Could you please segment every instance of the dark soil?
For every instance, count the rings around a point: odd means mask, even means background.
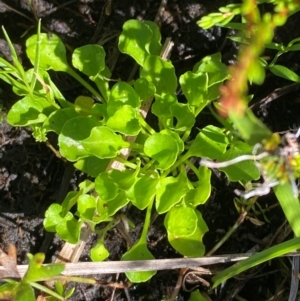
[[[45,144],[36,142],[31,136],[30,130],[25,128],[13,128],[6,123],[5,114],[17,99],[9,86],[0,81],[0,99],[3,103],[4,108],[1,114],[0,136],[0,245],[5,251],[9,243],[15,244],[18,251],[18,265],[27,263],[26,253],[45,252],[45,232],[42,224],[45,211],[51,203],[61,200],[68,190],[76,190],[78,184],[85,175],[73,171],[68,164],[57,158]],[[106,40],[104,47],[107,53],[107,62],[110,67],[114,66],[113,78],[127,79],[134,65],[131,59],[117,53],[117,38],[125,21],[131,18],[153,20],[161,3],[161,0],[127,0],[119,1],[113,0],[43,1],[32,1],[32,7],[24,0],[0,0],[0,23],[4,26],[15,46],[24,66],[30,67],[24,51],[25,40],[36,31],[36,19],[42,18],[43,31],[58,34],[70,50],[89,43],[100,43]],[[221,51],[226,64],[234,62],[238,46],[225,38],[232,33],[226,29],[214,28],[206,31],[199,28],[196,23],[202,16],[232,1],[220,0],[216,1],[196,0],[169,0],[159,22],[163,38],[171,37],[175,44],[171,58],[179,75],[188,70],[198,61],[206,55]],[[190,289],[197,288],[208,291],[211,300],[233,300],[237,295],[248,300],[267,300],[272,297],[277,300],[288,300],[291,268],[288,260],[278,259],[267,265],[263,265],[227,282],[224,288],[218,291],[211,291],[198,281],[186,286]],[[266,84],[252,88],[254,94],[253,111],[274,131],[281,132],[298,128],[300,124],[300,105],[298,87],[265,105],[259,103],[275,89],[283,87],[291,83],[267,74]],[[204,238],[206,249],[210,250],[224,235],[239,216],[234,204],[234,187],[230,185],[223,174],[215,172],[213,178],[213,190],[210,200],[200,209],[210,229]],[[276,198],[271,194],[260,199],[259,203],[262,209],[271,208],[265,212],[265,217],[261,214],[256,217],[265,224],[258,226],[249,219],[244,222],[235,233],[216,253],[220,254],[245,253],[268,235],[275,238],[275,233],[284,220],[283,214],[277,204]],[[113,300],[164,300],[169,298],[173,291],[178,277],[178,271],[161,271],[147,283],[135,285],[126,291],[117,290]],[[163,217],[158,217],[149,232],[149,248],[156,258],[168,258],[181,257],[168,244],[163,224]],[[77,284],[77,288],[72,300],[110,300],[113,289]],[[126,249],[126,241],[116,228],[109,233],[105,243],[111,254],[110,260],[118,260]],[[83,92],[76,82],[62,74],[53,74],[52,78],[70,102]],[[299,14],[295,14],[276,34],[276,41],[286,43],[300,35]],[[287,66],[299,73],[300,52],[292,52],[281,57],[279,63]],[[145,214],[132,208],[127,213],[137,226],[131,237],[134,242],[139,235]],[[63,242],[55,237],[50,246],[46,248],[46,256],[49,263],[60,250]],[[218,124],[208,111],[203,111],[196,126],[200,128],[208,124]],[[0,35],[0,54],[9,59],[9,50],[1,32]],[[89,249],[95,241],[96,237],[92,235],[81,260],[89,260]],[[190,294],[181,289],[176,300],[188,300]],[[69,186],[65,184],[65,192],[61,188],[61,183],[67,179]],[[116,281],[115,276],[108,276],[103,280]],[[55,137],[50,137],[51,142],[55,145]],[[223,265],[211,269],[224,269]],[[265,54],[272,56],[273,52],[269,51]],[[118,279],[125,281],[124,275]],[[280,299],[275,296],[281,292]]]

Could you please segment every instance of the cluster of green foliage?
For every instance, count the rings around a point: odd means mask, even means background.
[[[300,82],[300,77],[291,70],[275,63],[279,56],[287,52],[299,50],[299,39],[295,39],[286,46],[273,43],[272,39],[275,28],[284,24],[289,16],[299,10],[297,1],[264,1],[260,0],[228,5],[200,20],[199,25],[205,29],[215,25],[238,29],[244,34],[234,39],[242,44],[239,59],[243,63],[230,70],[222,62],[220,53],[209,55],[197,63],[194,68],[177,78],[172,63],[159,57],[162,49],[159,27],[154,22],[131,20],[126,22],[119,38],[119,50],[133,58],[140,67],[138,79],[130,82],[120,81],[110,85],[111,73],[105,63],[105,51],[100,45],[88,45],[75,49],[72,55],[72,67],[68,63],[65,46],[57,36],[38,33],[26,40],[26,54],[35,68],[25,71],[19,61],[8,35],[4,33],[11,49],[13,65],[0,57],[0,78],[13,86],[13,91],[22,98],[14,104],[6,118],[11,125],[31,127],[36,141],[47,141],[47,132],[56,132],[60,154],[77,167],[95,180],[86,180],[81,183],[78,191],[69,192],[62,204],[54,203],[47,210],[44,222],[45,229],[74,244],[78,242],[83,222],[95,232],[101,234],[99,241],[91,250],[91,257],[95,262],[104,260],[110,255],[104,244],[106,234],[118,221],[117,213],[124,207],[133,205],[140,210],[146,210],[145,222],[140,239],[123,255],[122,260],[142,260],[154,258],[147,246],[147,234],[154,204],[157,214],[165,214],[164,223],[170,244],[182,255],[192,257],[202,256],[206,253],[202,238],[208,230],[198,206],[206,202],[211,192],[211,170],[205,165],[193,165],[191,158],[229,162],[233,159],[253,154],[253,149],[259,149],[267,155],[257,162],[247,159],[220,167],[230,181],[238,181],[245,187],[254,191],[253,198],[263,194],[252,185],[262,174],[267,176],[266,188],[270,189],[273,184],[275,193],[296,236],[300,237],[300,220],[296,218],[300,212],[299,202],[290,180],[299,176],[300,158],[293,153],[288,153],[289,157],[281,158],[280,139],[255,117],[247,107],[247,82],[262,84],[266,70],[295,82]],[[272,249],[265,251],[233,268],[217,274],[213,279],[215,286],[230,277],[250,267],[299,247],[299,239],[297,238]],[[49,69],[66,73],[75,78],[90,92],[91,96],[78,96],[74,103],[67,100],[54,84],[48,73]],[[224,127],[209,125],[197,131],[196,137],[190,137],[197,118],[204,108],[214,104],[226,117],[215,116]],[[140,111],[143,104],[153,98],[151,111],[158,119],[157,130],[145,121]],[[125,273],[132,282],[146,281],[154,275],[155,271]],[[270,64],[259,57],[266,47],[279,51]],[[274,14],[268,13],[261,16],[256,4],[274,3]],[[125,165],[122,171],[107,168],[112,159]],[[186,103],[179,102],[175,92],[180,88],[186,99]],[[121,149],[131,149],[129,160],[120,155]],[[191,170],[198,180],[191,181],[186,170]],[[242,15],[242,23],[230,22],[237,15]],[[74,68],[88,77],[92,84],[83,79]],[[96,226],[105,222],[108,226],[98,231]],[[221,103],[214,102],[221,96]],[[234,81],[235,89],[230,86]],[[238,81],[234,74],[239,74]]]

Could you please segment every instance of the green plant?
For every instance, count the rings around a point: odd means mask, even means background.
[[[58,133],[59,152],[79,169],[94,177],[96,181],[86,180],[79,185],[79,191],[69,192],[62,204],[54,203],[47,210],[44,222],[45,230],[55,232],[63,239],[71,243],[78,243],[82,224],[87,223],[95,233],[101,234],[101,238],[91,251],[92,260],[103,260],[110,255],[104,245],[105,233],[117,223],[116,214],[120,209],[130,204],[141,210],[147,209],[143,231],[140,239],[121,259],[128,260],[150,259],[154,257],[147,248],[146,239],[153,203],[158,214],[166,214],[164,223],[167,231],[170,244],[182,255],[194,257],[201,256],[206,252],[201,238],[208,229],[197,206],[206,202],[210,194],[211,188],[210,181],[211,171],[205,166],[195,167],[190,160],[193,157],[206,157],[212,159],[221,159],[232,137],[223,129],[213,126],[207,126],[198,132],[194,140],[189,137],[196,118],[209,103],[219,97],[219,88],[228,77],[227,68],[221,61],[221,55],[217,53],[203,58],[192,70],[182,75],[178,80],[188,103],[179,103],[175,94],[178,84],[173,65],[159,56],[161,49],[159,29],[155,23],[130,20],[124,24],[122,33],[119,39],[119,50],[129,55],[140,65],[140,77],[130,84],[119,80],[111,88],[108,83],[110,73],[105,64],[105,52],[100,45],[87,45],[74,50],[72,57],[73,66],[90,78],[96,89],[86,82],[68,65],[64,46],[58,37],[40,33],[29,38],[26,43],[26,53],[34,66],[32,70],[24,71],[18,60],[7,35],[6,36],[12,51],[13,66],[1,58],[1,78],[12,85],[15,92],[23,98],[14,104],[7,116],[9,123],[15,126],[32,126],[34,137],[39,141],[45,141],[47,132],[52,131]],[[79,96],[74,103],[68,102],[56,87],[47,73],[49,69],[65,72],[72,76],[85,86],[91,93],[93,97]],[[156,97],[152,107],[152,113],[157,116],[160,130],[156,131],[143,119],[139,110],[144,101]],[[136,282],[147,281],[155,272],[126,273],[130,280]],[[111,159],[124,164],[124,170],[106,170]],[[129,161],[122,157],[119,152],[126,147],[131,149]],[[253,172],[247,178],[256,179],[260,176],[253,163]],[[187,170],[191,170],[197,176],[197,181],[191,181],[187,175]],[[107,226],[99,231],[94,226],[107,221]],[[70,210],[76,206],[77,210],[74,215]],[[124,135],[131,137],[131,141],[124,139]]]

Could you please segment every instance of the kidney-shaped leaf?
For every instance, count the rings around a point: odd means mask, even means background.
[[[148,55],[145,61],[143,68],[141,72],[141,77],[146,79],[150,82],[154,84],[156,88],[156,93],[161,95],[162,93],[169,94],[175,94],[177,86],[177,78],[175,72],[174,66],[169,62],[163,60],[160,56]]]
[[[114,115],[116,110],[120,108],[124,105],[128,105],[134,108],[139,108],[140,106],[140,98],[139,96],[132,86],[127,83],[123,82],[117,82],[112,88],[109,98],[107,108],[107,113],[110,117]]]
[[[142,66],[146,57],[149,53],[149,48],[151,40],[153,35],[152,31],[148,25],[143,22],[136,20],[130,20],[124,23],[122,32],[119,38],[119,42],[118,46],[120,51],[129,55],[134,58],[139,65]]]
[[[180,77],[179,81],[183,92],[188,102],[191,106],[200,106],[200,104],[203,108],[208,102],[206,97],[207,95],[208,82],[208,78],[207,74],[200,73],[198,74],[189,71],[180,76]]]
[[[95,44],[91,45],[90,43],[90,45],[86,45],[78,48],[73,52],[72,58],[72,62],[73,66],[88,76],[95,76],[105,68],[105,52],[102,46]]]
[[[65,123],[59,136],[58,142],[60,149],[61,154],[65,157],[70,161],[75,161],[81,158],[87,157],[91,154],[82,146],[82,141],[88,138],[91,134],[91,130],[95,127],[99,125],[99,124],[95,119],[87,117],[80,116],[80,117],[73,118]]]
[[[22,99],[15,103],[10,110],[7,116],[8,123],[14,126],[25,126],[44,122],[51,113],[57,109],[49,103],[46,98],[41,96],[31,95],[27,95]]]
[[[82,147],[90,154],[102,159],[107,158],[112,158],[116,156],[122,148],[125,148],[130,146],[129,142],[124,141],[121,136],[114,133],[110,128],[103,126],[99,126],[93,128],[89,137],[82,141]]]
[[[202,217],[201,213],[197,210],[195,210],[195,211],[197,218],[197,224],[195,232],[192,235],[188,236],[182,236],[180,237],[168,232],[168,239],[173,248],[179,252],[181,254],[185,256],[194,257],[200,257],[204,255],[205,253],[205,246],[203,242],[202,241],[203,236],[208,230],[208,228],[205,222]]]
[[[172,166],[175,162],[177,158],[179,152],[179,148],[176,140],[171,136],[160,133],[157,133],[150,136],[146,141],[144,145],[144,150],[145,154],[154,159],[159,163],[157,167],[159,169],[165,170]]]
[[[115,111],[114,115],[111,116],[107,121],[106,125],[113,130],[125,135],[131,136],[135,136],[140,132],[141,128],[137,115],[137,110],[132,107],[128,105],[125,105]]]
[[[157,186],[156,201],[156,209],[159,214],[162,214],[168,211],[175,205],[181,201],[181,200],[189,190],[188,182],[187,178],[186,173],[182,170],[178,177],[170,177],[162,178]]]
[[[54,34],[48,35],[50,34],[42,33],[40,35],[40,61],[39,66],[43,69],[52,69],[56,71],[67,71],[69,68],[66,57],[66,50],[64,45],[58,36]],[[32,35],[26,42],[26,52],[33,66],[35,62],[36,52],[37,35]]]
[[[154,257],[148,249],[146,244],[144,242],[140,241],[134,245],[130,250],[123,255],[121,259],[122,261],[126,261],[149,260],[154,259]],[[156,274],[156,271],[140,271],[136,272],[126,272],[126,275],[131,282],[136,283],[145,282],[149,280],[152,276]]]
[[[197,216],[194,209],[190,207],[176,206],[169,210],[165,218],[164,223],[165,226],[168,232],[172,233],[175,237],[189,236],[193,234],[195,232],[197,225]]]
[[[222,129],[211,125],[204,128],[199,132],[188,151],[189,156],[205,157],[215,159],[221,156],[226,150],[228,144],[228,140],[224,133]]]

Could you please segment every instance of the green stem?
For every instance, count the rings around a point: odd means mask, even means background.
[[[183,135],[181,139],[182,139],[183,142],[185,142],[188,138],[191,132],[190,128],[189,130],[186,130]]]
[[[154,200],[154,198],[150,203],[147,208],[146,217],[145,215],[145,220],[142,232],[141,237],[139,241],[147,242],[147,235],[148,231],[151,221],[151,216],[152,208]]]
[[[66,72],[74,78],[80,83],[89,91],[101,101],[104,103],[105,102],[101,95],[87,82],[75,72],[72,68],[68,67],[66,70]]]
[[[201,178],[199,174],[198,170],[190,160],[186,160],[184,163],[194,172],[197,177],[198,177],[199,181],[201,181]]]
[[[65,300],[65,298],[59,295],[59,294],[52,290],[47,288],[48,287],[46,287],[35,282],[30,282],[29,284],[33,287],[46,293],[49,295],[54,297],[58,299],[59,300],[63,300],[61,301]]]
[[[129,142],[130,144],[130,148],[134,150],[143,150],[144,146],[141,144],[136,143],[132,142],[133,143]]]
[[[126,166],[135,170],[137,167],[137,165],[133,163],[128,161],[125,159],[121,157],[118,156],[113,159],[125,165]]]
[[[144,119],[141,115],[138,115],[139,122],[142,126],[144,128],[152,135],[156,133],[156,131],[151,127],[149,125]]]

